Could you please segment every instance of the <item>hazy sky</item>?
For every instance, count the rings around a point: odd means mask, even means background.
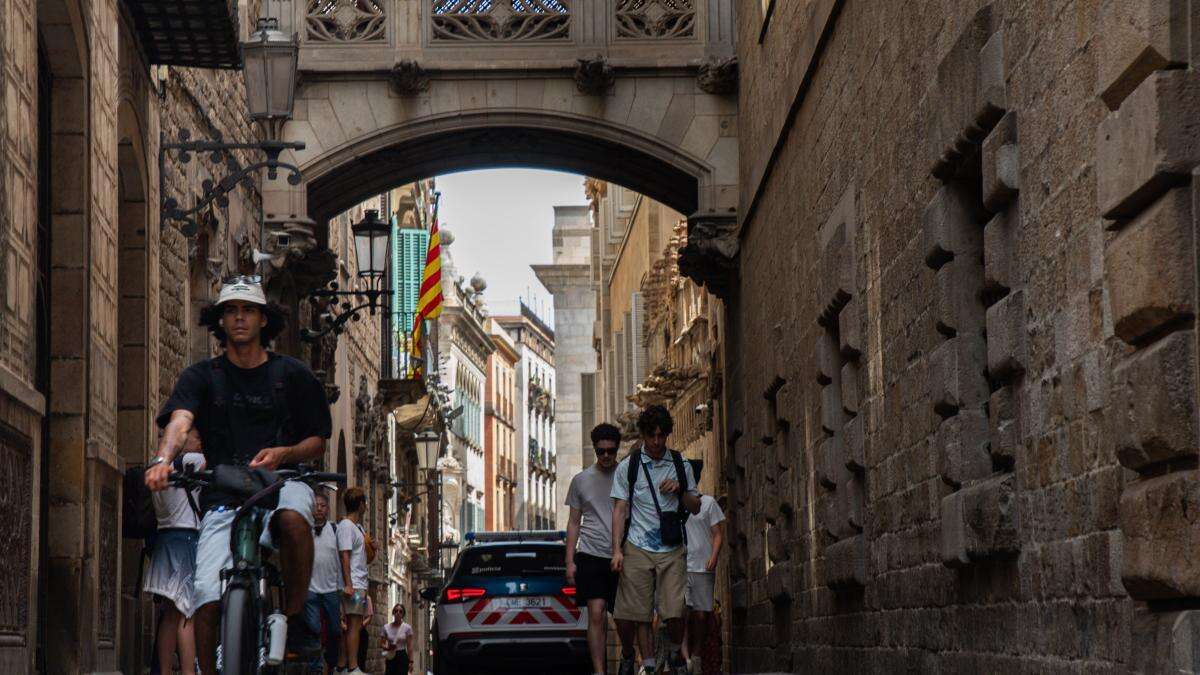
[[[517,312],[518,297],[522,297],[553,326],[552,295],[539,283],[529,265],[552,262],[553,206],[586,204],[582,176],[550,171],[518,169],[491,169],[444,175],[437,178],[437,189],[442,193],[439,211],[440,225],[451,231],[455,237],[451,250],[458,273],[469,279],[478,271],[488,282],[485,299],[492,314],[508,314]]]

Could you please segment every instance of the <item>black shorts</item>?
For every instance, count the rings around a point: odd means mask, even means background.
[[[606,557],[600,557],[584,553],[577,552],[574,559],[576,564],[576,603],[578,607],[585,607],[589,599],[605,599],[608,612],[613,612],[619,579],[619,575],[611,571],[611,559]]]

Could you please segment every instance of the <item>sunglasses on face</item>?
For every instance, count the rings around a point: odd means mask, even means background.
[[[619,449],[615,447],[611,448],[602,448],[596,447],[595,451],[597,455],[616,455]]]

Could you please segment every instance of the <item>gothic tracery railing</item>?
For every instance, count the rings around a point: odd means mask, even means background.
[[[695,0],[617,0],[616,13],[617,37],[625,39],[657,39],[686,38],[694,36],[696,19]]]
[[[571,14],[565,0],[432,0],[432,21],[433,39],[440,41],[536,41],[565,40],[569,38]]]
[[[307,10],[305,19],[307,40],[317,42],[369,42],[385,40],[385,16],[383,0],[308,0]]]

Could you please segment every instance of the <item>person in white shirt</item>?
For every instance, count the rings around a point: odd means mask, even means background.
[[[383,628],[384,634],[383,641],[386,664],[385,675],[405,675],[411,672],[412,668],[411,656],[413,648],[414,632],[410,624],[405,622],[406,608],[398,602],[392,609],[392,622],[385,624]]]
[[[336,667],[341,641],[341,616],[342,570],[337,538],[337,526],[328,521],[329,499],[326,492],[318,491],[314,496],[314,561],[305,608],[305,618],[313,635],[323,635],[324,659],[330,669]]]
[[[199,516],[195,493],[189,496],[184,488],[173,487],[152,494],[157,524],[149,566],[146,572],[142,590],[156,596],[163,606],[157,632],[157,655],[161,672],[172,672],[173,658],[177,650],[182,675],[193,675],[195,671],[195,647],[192,617],[195,610],[193,587],[198,537]],[[199,436],[188,438],[187,452],[175,461],[175,470],[186,468],[196,471],[205,469],[205,457],[195,450],[199,448]]]
[[[688,519],[685,526],[687,531],[687,565],[688,575],[686,597],[688,616],[684,646],[686,658],[696,657],[700,654],[707,636],[708,615],[713,611],[714,603],[715,573],[724,539],[724,514],[714,497],[706,494],[701,496],[701,511]]]
[[[352,487],[342,495],[347,516],[337,524],[337,544],[340,557],[342,588],[342,611],[345,616],[346,629],[343,634],[342,651],[338,660],[338,670],[351,675],[364,675],[358,664],[359,646],[364,618],[367,614],[368,566],[366,547],[366,536],[360,524],[367,505],[365,492],[360,487]]]

